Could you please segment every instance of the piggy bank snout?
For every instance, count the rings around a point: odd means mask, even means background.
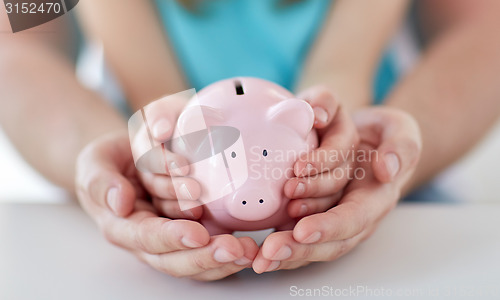
[[[245,221],[258,221],[270,217],[277,212],[280,206],[280,198],[265,189],[258,189],[254,188],[250,189],[246,188],[241,188],[235,192],[233,196],[229,198],[226,204],[226,209],[231,216],[237,219]]]

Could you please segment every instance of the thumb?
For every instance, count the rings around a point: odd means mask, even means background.
[[[133,165],[132,157],[126,133],[118,135],[114,134],[98,139],[87,146],[80,154],[77,160],[76,171],[76,184],[78,196],[82,206],[88,207],[88,202],[92,202],[97,205],[111,210],[115,215],[123,217],[128,215],[133,211],[135,203],[136,193],[132,184],[126,176],[126,174]]]
[[[377,151],[377,156],[372,162],[375,177],[381,182],[385,183],[395,181],[399,179],[406,180],[413,172],[416,167],[420,156],[422,145],[420,131],[417,122],[408,114],[404,112],[393,108],[382,107],[380,108],[369,108],[356,113],[354,120],[359,130],[379,135],[371,138],[371,142],[378,141],[375,146]],[[361,133],[362,140],[365,134]]]

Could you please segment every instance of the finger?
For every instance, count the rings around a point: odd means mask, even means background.
[[[328,127],[323,129],[320,146],[316,149],[302,155],[297,161],[294,166],[294,172],[297,177],[311,176],[318,173],[322,173],[336,168],[343,164],[346,160],[352,160],[359,140],[358,134],[354,125],[349,116],[340,107],[337,114]]]
[[[268,236],[261,247],[262,257],[268,260],[273,261],[330,261],[335,259],[346,253],[364,239],[365,231],[349,239],[313,244],[303,244],[294,240],[292,231],[285,231],[283,232],[277,232]]]
[[[189,172],[189,163],[187,159],[180,154],[172,152],[166,148],[165,144],[160,144],[152,148],[148,148],[148,150],[138,150],[139,147],[146,148],[148,147],[143,145],[139,146],[139,141],[134,141],[131,147],[133,147],[137,153],[142,153],[137,155],[136,167],[141,171],[147,173],[151,173],[162,174],[172,176],[186,176]]]
[[[323,212],[337,204],[342,194],[343,193],[339,192],[331,196],[316,198],[293,199],[289,202],[288,207],[288,213],[290,217],[295,218],[302,217],[313,214]]]
[[[287,260],[280,262],[279,267],[275,270],[286,269],[295,269],[316,261],[331,261],[336,260],[353,250],[358,245],[367,239],[372,234],[376,227],[374,227],[354,237],[347,240],[335,241],[314,245],[306,245],[313,248],[311,249],[304,248],[299,250],[294,248],[292,251],[293,255]],[[299,248],[305,246],[304,244],[298,244]],[[305,259],[310,256],[309,260]]]
[[[325,212],[312,215],[302,218],[294,228],[293,233],[294,239],[301,243],[321,243],[331,241],[348,239],[354,237],[360,233],[390,211],[395,204],[399,196],[395,194],[397,190],[389,186],[385,188],[378,188],[371,186],[379,183],[365,183],[362,188],[353,190],[344,196],[338,205]]]
[[[124,176],[124,172],[128,169],[128,165],[132,162],[132,158],[127,136],[120,138],[116,138],[106,137],[87,146],[78,157],[77,161],[75,183],[80,201],[85,200],[90,200],[101,206],[110,209],[115,215],[123,217],[128,215],[133,211],[136,196],[135,189],[129,180]],[[84,207],[87,205],[82,203]]]
[[[310,264],[312,262],[308,261],[283,261],[282,263],[281,261],[278,267],[272,271],[283,270],[291,270],[306,266]]]
[[[228,263],[219,268],[206,271],[193,276],[191,278],[196,280],[205,281],[211,281],[221,279],[238,272],[250,266],[252,262],[260,249],[253,239],[246,237],[242,237],[238,238],[244,249],[245,253],[242,258],[239,259],[232,263]]]
[[[327,261],[332,261],[337,259],[349,252],[359,244],[362,240],[361,236],[357,236],[347,240],[336,241],[312,245],[308,245],[297,243],[292,251],[293,255],[287,260],[282,261],[276,260],[269,260],[273,262],[279,261],[279,264],[275,263],[271,263],[266,272],[288,269],[295,269],[306,265],[312,262]],[[277,266],[273,270],[273,266]]]
[[[311,198],[322,197],[334,194],[342,190],[353,176],[353,162],[350,161],[345,163],[341,166],[332,170],[328,170],[325,172],[305,177],[295,177],[291,178],[285,183],[284,190],[286,196],[292,199],[303,198]]]
[[[172,137],[174,128],[178,117],[180,113],[188,102],[191,95],[188,91],[176,94],[167,96],[153,102],[144,107],[143,111],[146,123],[149,127],[152,137],[159,143],[165,142]]]
[[[201,196],[201,186],[195,179],[188,177],[172,177],[164,175],[157,175],[149,173],[140,173],[141,178],[143,183],[149,192],[155,197],[166,199],[196,200]]]
[[[323,86],[314,86],[298,94],[297,96],[299,99],[303,99],[309,102],[315,114],[314,128],[323,128],[329,125],[336,115],[339,104],[336,98],[329,89]]]
[[[171,220],[164,218],[160,218],[150,212],[138,211],[129,216],[127,219],[108,218],[100,225],[107,239],[114,244],[130,250],[138,250],[151,254],[168,253],[174,251],[202,247],[208,244],[210,237],[207,231],[202,225],[197,222],[184,220]]]
[[[422,146],[421,136],[418,125],[414,119],[406,113],[395,109],[383,108],[385,109],[367,109],[356,113],[353,118],[362,135],[376,135],[376,145],[378,156],[372,162],[375,175],[378,180],[385,183],[393,181],[397,177],[404,177],[414,169],[418,161]],[[373,139],[372,136],[367,138]]]
[[[160,214],[169,218],[176,219],[181,219],[181,218],[193,220],[197,220],[202,216],[203,210],[201,203],[194,201],[190,201],[190,203],[184,203],[184,206],[182,206],[183,200],[168,200],[156,198],[153,198],[153,203],[154,207],[158,210]],[[182,210],[181,207],[191,207],[194,205],[199,205],[189,209]]]
[[[181,277],[192,276],[210,270],[222,267],[224,264],[231,263],[244,256],[244,251],[243,247],[238,239],[231,235],[218,235],[211,238],[210,242],[207,246],[200,248],[181,251],[177,251],[166,254],[156,255],[145,254],[144,259],[151,265],[161,271],[172,275],[176,277]]]

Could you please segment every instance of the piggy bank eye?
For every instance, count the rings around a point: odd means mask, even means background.
[[[236,153],[234,151],[231,153],[231,157],[234,158],[236,157]]]
[[[265,158],[268,154],[267,150],[265,148],[263,151],[263,155]]]

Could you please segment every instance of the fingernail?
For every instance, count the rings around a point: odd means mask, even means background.
[[[285,245],[281,247],[272,258],[272,260],[279,261],[281,261],[287,259],[292,256],[292,251],[290,247]]]
[[[251,260],[247,258],[244,255],[243,257],[238,259],[234,261],[234,263],[241,266],[249,264],[251,261]]]
[[[186,237],[182,237],[181,242],[183,245],[189,248],[198,248],[203,246],[203,245],[197,242]]]
[[[269,272],[275,270],[279,267],[280,263],[280,261],[272,261],[268,268],[264,271],[267,272]]]
[[[164,139],[169,132],[171,128],[171,126],[170,122],[164,119],[162,119],[158,121],[153,125],[153,134],[156,139]]]
[[[236,258],[236,257],[226,250],[222,248],[218,248],[214,253],[214,258],[217,262],[224,263],[231,262],[237,259]]]
[[[319,232],[315,232],[302,241],[302,243],[304,243],[308,244],[317,242],[320,238],[321,237],[321,233]]]
[[[304,169],[302,173],[304,174],[302,175],[310,175],[310,174],[314,168],[312,164],[310,163],[308,163]]]
[[[396,154],[392,153],[385,154],[385,157],[384,157],[387,168],[392,178],[399,172],[400,166],[399,160]]]
[[[187,187],[188,186],[184,183],[180,185],[179,190],[181,198],[181,199],[188,200],[193,200],[193,198]]]
[[[108,191],[106,200],[109,207],[116,215],[118,212],[117,205],[118,207],[118,189],[117,187],[113,187],[108,190]]]
[[[303,182],[299,182],[297,185],[293,194],[293,197],[297,198],[298,197],[302,195],[305,191],[305,184]]]
[[[328,119],[328,114],[323,108],[319,107],[315,107],[313,110],[315,115],[316,120],[322,123],[326,123]]]
[[[303,204],[302,204],[299,211],[299,216],[303,216],[307,214],[307,205]]]

